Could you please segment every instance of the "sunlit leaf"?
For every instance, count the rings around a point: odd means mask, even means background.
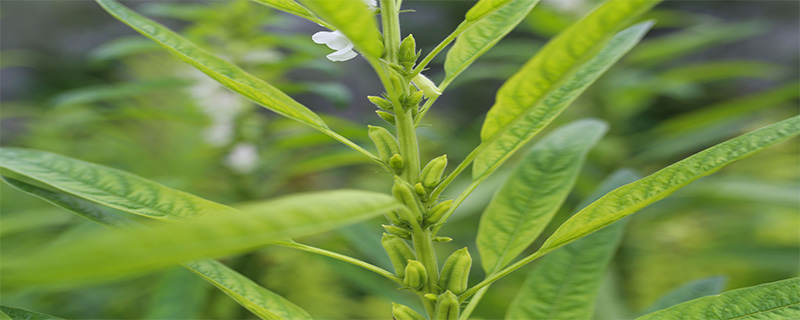
[[[279,114],[293,119],[324,131],[328,127],[316,114],[287,95],[269,84],[251,75],[235,65],[209,53],[164,26],[142,16],[112,0],[96,0],[100,5],[113,16],[147,37],[159,43],[176,55],[228,88]]]
[[[779,319],[800,319],[800,277],[729,291],[719,295],[704,297],[686,302],[639,317],[637,320],[677,319],[696,320],[734,320]]]
[[[476,241],[481,257],[482,266],[486,272],[491,273],[505,266],[534,241],[544,229],[561,206],[572,188],[589,150],[607,132],[607,124],[597,120],[582,120],[557,129],[537,143],[510,175],[508,179],[497,192],[481,217]]]
[[[0,311],[6,315],[11,319],[16,320],[39,320],[62,319],[61,318],[41,313],[26,310],[22,309],[9,307],[5,306],[0,306]]]
[[[117,276],[147,271],[199,258],[220,256],[245,252],[287,237],[300,236],[321,232],[383,214],[387,211],[403,208],[391,196],[380,193],[351,190],[342,190],[293,195],[273,200],[255,203],[242,208],[242,213],[226,215],[207,215],[188,222],[159,224],[149,228],[138,228],[112,232],[107,231],[87,233],[65,242],[19,257],[2,257],[3,284],[12,287],[51,283],[71,283],[103,280]]]
[[[383,46],[374,13],[372,13],[362,1],[340,0],[302,0],[301,2],[319,16],[345,35],[348,39],[352,41],[356,49],[366,56],[373,58],[380,58],[383,53]]]
[[[742,159],[768,147],[791,138],[800,134],[800,115],[735,138],[709,148],[663,169],[636,182],[620,187],[601,198],[577,213],[558,228],[542,246],[540,251],[547,252],[582,237],[637,211],[665,197],[695,180],[715,172],[735,161]]]
[[[319,20],[313,13],[306,8],[299,4],[295,1],[291,0],[251,0],[251,1],[279,10],[310,20],[315,22]]]
[[[165,220],[178,220],[191,218],[207,214],[233,212],[232,208],[180,191],[175,190],[126,172],[42,151],[16,148],[0,148],[0,168],[68,193],[120,210],[148,217]]]
[[[211,291],[211,287],[202,279],[196,276],[192,273],[182,268],[172,268],[160,274],[152,287],[152,294],[149,296],[145,314],[141,319],[195,319],[200,318],[205,305]]]
[[[187,268],[215,286],[238,303],[254,314],[264,319],[310,319],[309,315],[302,309],[280,296],[264,288],[248,278],[216,261],[208,259],[203,259],[182,264]],[[16,180],[4,178],[5,182],[22,191],[42,199],[76,214],[94,221],[102,225],[115,229],[124,229],[138,225],[116,215],[108,209],[72,195],[53,192]]]
[[[505,319],[546,319],[553,320],[592,319],[597,294],[605,271],[621,239],[625,225],[624,223],[616,223],[593,234],[570,244],[545,256],[528,275],[520,291],[511,303]],[[630,171],[624,170],[616,173],[607,179],[589,199],[582,201],[586,204],[617,187],[636,180],[638,176]]]
[[[491,48],[520,23],[540,0],[505,0],[501,1],[481,0],[466,14],[466,20],[457,28],[467,28],[458,37],[448,53],[444,64],[445,76],[444,85],[448,83],[465,69],[476,59]]]
[[[722,293],[724,289],[726,281],[726,277],[716,276],[693,281],[681,286],[669,292],[660,298],[644,311],[640,314],[645,314],[654,312],[663,309],[691,300],[707,296],[716,295]]]
[[[644,12],[659,1],[609,1],[586,17],[573,25],[546,45],[499,89],[494,106],[489,111],[481,131],[482,150],[473,163],[473,179],[492,171],[548,124],[606,70],[636,44],[653,23],[642,23],[615,34],[619,30],[629,24],[635,17]]]

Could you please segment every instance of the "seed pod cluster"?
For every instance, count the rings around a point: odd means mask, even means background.
[[[451,291],[454,293],[459,294],[463,292],[467,289],[469,273],[472,263],[472,259],[466,247],[456,251],[448,257],[442,269],[439,279],[438,284],[441,289]]]
[[[460,307],[459,303],[458,298],[452,291],[447,291],[440,295],[437,299],[434,316],[433,320],[457,320],[459,315]]]
[[[408,287],[414,289],[420,289],[428,281],[427,272],[423,264],[416,260],[409,260],[406,265],[404,279],[404,284]]]
[[[397,236],[385,233],[384,232],[381,242],[382,245],[389,256],[398,277],[404,277],[405,275],[406,266],[409,260],[416,260],[416,256],[406,241]]]
[[[392,188],[392,193],[395,198],[409,208],[416,222],[421,224],[423,221],[423,206],[418,197],[416,197],[412,187],[404,180],[396,176],[395,178],[395,182]]]
[[[426,320],[425,317],[416,312],[412,309],[404,305],[392,303],[392,315],[395,320]]]

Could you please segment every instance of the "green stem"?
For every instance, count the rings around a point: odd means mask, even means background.
[[[438,295],[438,290],[436,290],[436,286],[438,278],[438,265],[433,245],[432,236],[429,229],[414,228],[414,232],[412,234],[412,240],[415,251],[417,255],[417,259],[422,263],[426,270],[428,275],[428,282],[422,289],[424,292],[433,293]],[[432,318],[435,307],[434,303],[422,297],[423,304]]]
[[[381,19],[383,31],[385,53],[384,60],[396,63],[400,60],[397,55],[397,50],[399,49],[400,41],[399,11],[395,0],[381,0],[380,3],[381,15]]]
[[[549,252],[555,248],[551,248],[551,249],[543,251],[538,251],[528,256],[509,266],[495,274],[491,275],[482,281],[466,291],[459,296],[459,301],[464,301],[471,296],[484,287],[486,287],[503,277],[520,268]]]
[[[467,320],[471,314],[477,306],[479,302],[488,290],[489,286],[486,286],[477,291],[477,292],[470,301],[462,312],[460,316],[459,315],[459,320]]]
[[[368,263],[345,255],[333,252],[327,250],[306,245],[291,241],[276,241],[274,244],[297,249],[308,252],[314,253],[332,258],[352,264],[374,272],[403,286],[403,280],[386,270]]]

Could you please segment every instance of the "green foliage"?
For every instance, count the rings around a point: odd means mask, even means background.
[[[706,296],[717,295],[723,292],[726,281],[725,277],[716,276],[695,281],[688,283],[669,292],[660,298],[644,311],[641,314],[646,314],[670,307],[677,304],[695,299],[701,298]]]
[[[672,307],[651,313],[637,318],[637,320],[680,318],[689,319],[713,319],[717,320],[740,319],[792,319],[800,317],[800,278],[789,279],[726,292],[719,295],[700,298],[676,305]]]
[[[0,311],[2,311],[2,315],[10,319],[17,320],[39,320],[58,319],[62,319],[60,318],[49,315],[22,309],[15,308],[4,306],[0,306]]]
[[[356,48],[366,56],[370,58],[376,59],[381,57],[383,53],[383,46],[381,45],[380,36],[374,16],[367,7],[360,1],[336,0],[303,0],[302,3],[306,4],[309,8],[345,35],[352,41]]]

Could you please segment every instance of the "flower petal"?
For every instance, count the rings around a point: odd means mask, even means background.
[[[326,56],[329,60],[334,61],[340,62],[349,60],[357,56],[357,55],[354,51],[350,50],[346,50],[342,49],[344,50],[339,50]]]

